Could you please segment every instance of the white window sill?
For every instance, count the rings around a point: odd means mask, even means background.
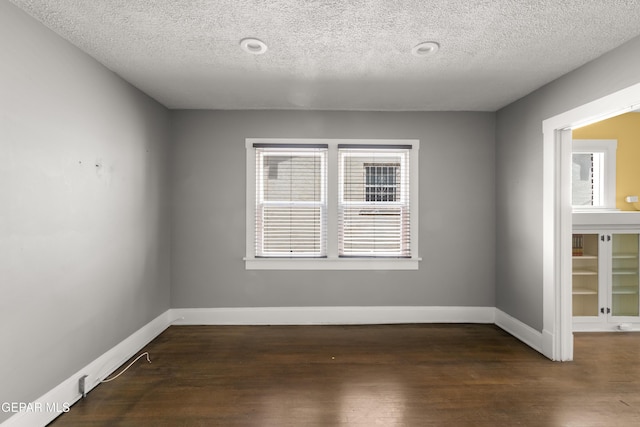
[[[337,259],[319,258],[315,259],[305,258],[245,258],[245,266],[246,270],[418,270],[421,258],[341,258]]]
[[[620,210],[616,208],[604,207],[578,207],[574,206],[573,208],[572,206],[572,212],[575,213],[604,213],[619,212]]]

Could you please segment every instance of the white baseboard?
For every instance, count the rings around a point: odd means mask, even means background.
[[[63,382],[30,404],[26,410],[17,413],[2,423],[2,427],[22,427],[45,426],[62,413],[68,411],[69,406],[76,402],[82,397],[79,391],[79,381],[82,376],[87,375],[85,389],[87,393],[130,358],[167,328],[170,324],[171,310],[168,310],[147,324],[98,358],[80,370]]]
[[[175,325],[317,325],[340,324],[387,324],[410,323],[494,323],[495,311],[494,307],[412,307],[396,306],[388,307],[380,306],[378,307],[270,307],[248,308],[200,308],[172,309],[172,318]]]
[[[542,346],[541,353],[551,360],[558,361],[558,357],[554,353],[554,338],[555,340],[554,334],[547,330],[542,330]]]
[[[78,388],[79,379],[86,374],[86,392],[90,391],[125,362],[172,324],[181,325],[320,325],[365,324],[432,323],[464,323],[495,324],[541,353],[543,341],[542,334],[494,307],[382,307],[273,307],[251,308],[202,308],[172,309],[168,310],[35,401],[30,403],[32,410],[19,412],[2,423],[2,427],[22,427],[45,426],[71,405],[81,398]]]
[[[542,333],[534,329],[511,316],[496,308],[495,311],[495,324],[499,327],[515,337],[535,350],[543,354],[543,340]]]
[[[640,324],[638,323],[625,322],[615,323],[600,322],[588,323],[575,322],[572,324],[573,328],[573,332],[640,332]],[[625,328],[621,328],[622,323],[627,326]]]

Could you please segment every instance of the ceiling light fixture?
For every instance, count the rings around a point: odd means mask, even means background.
[[[242,49],[246,52],[251,54],[258,55],[265,53],[267,50],[267,45],[259,39],[253,38],[245,38],[240,41],[240,45]]]
[[[412,48],[411,53],[415,56],[422,57],[432,55],[436,53],[439,50],[440,46],[438,43],[429,41],[430,42],[423,42],[416,45]]]

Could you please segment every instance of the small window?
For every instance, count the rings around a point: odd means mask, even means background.
[[[604,153],[590,152],[586,153],[572,153],[573,170],[572,205],[576,207],[596,207],[604,205],[604,180],[602,174],[604,170]]]
[[[617,140],[573,140],[572,155],[572,205],[574,210],[607,209],[615,209],[616,175],[616,156]]]
[[[398,174],[400,170],[400,166],[398,163],[388,164],[383,163],[379,164],[371,163],[364,164],[365,174],[365,195],[366,201],[373,202],[392,202],[396,200],[399,178]]]

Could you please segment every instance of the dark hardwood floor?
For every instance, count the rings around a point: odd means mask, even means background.
[[[577,334],[575,342],[575,362],[553,363],[493,325],[377,325],[373,326],[172,326],[147,346],[153,363],[140,360],[115,381],[100,385],[50,425],[57,427],[78,426],[493,426],[640,426],[640,334],[628,333],[596,334]]]

